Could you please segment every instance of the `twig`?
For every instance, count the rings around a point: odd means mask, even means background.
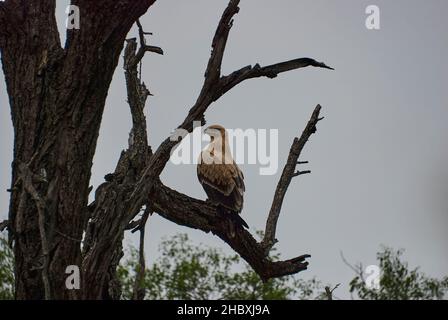
[[[0,225],[0,232],[4,231],[8,226],[9,225],[9,221],[7,220],[5,220],[1,222]]]
[[[293,174],[292,177],[296,177],[302,175],[309,174],[312,172],[309,170],[305,170],[307,171],[298,171]]]
[[[298,161],[299,158],[304,147],[310,136],[316,132],[316,124],[323,118],[319,118],[321,106],[317,105],[307,125],[301,135],[300,139],[296,137],[294,140],[290,149],[289,155],[281,176],[277,185],[270,211],[267,219],[264,238],[263,237],[262,246],[265,250],[265,254],[267,257],[274,244],[278,241],[275,237],[277,225],[285,195],[291,182],[292,178],[305,174],[311,173],[311,171],[296,171],[296,164],[308,163]]]
[[[348,261],[343,254],[343,253],[341,250],[340,253],[341,258],[345,265],[347,265],[355,274],[359,276],[362,281],[364,282],[364,277],[361,265],[357,266],[354,266],[350,263]]]
[[[139,230],[141,221],[141,219],[137,219],[139,220],[134,220],[129,223],[125,230],[132,230],[131,232],[133,233],[138,230]]]

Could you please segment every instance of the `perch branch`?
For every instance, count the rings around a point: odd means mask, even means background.
[[[274,245],[278,241],[275,237],[277,225],[285,195],[291,182],[292,178],[296,177],[300,175],[310,173],[310,171],[296,171],[296,165],[303,163],[298,161],[302,151],[310,136],[316,132],[316,124],[323,118],[319,118],[321,106],[317,105],[299,139],[297,136],[293,142],[289,153],[287,162],[284,167],[281,177],[277,185],[270,211],[267,219],[264,237],[262,244],[264,248],[266,257]]]
[[[191,228],[202,230],[207,233],[211,232],[216,235],[224,241],[248,263],[260,277],[264,281],[277,277],[293,274],[307,269],[308,264],[305,260],[310,255],[304,255],[291,259],[283,261],[272,261],[265,256],[263,248],[247,230],[241,229],[232,237],[229,230],[223,222],[223,217],[218,212],[216,207],[208,202],[192,198],[167,187],[158,181],[150,196],[155,212],[167,219],[177,224]]]

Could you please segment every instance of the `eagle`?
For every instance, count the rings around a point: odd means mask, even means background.
[[[198,179],[207,195],[210,202],[217,205],[219,213],[229,217],[233,224],[239,227],[249,228],[247,223],[239,215],[243,208],[243,198],[245,190],[244,177],[242,172],[233,159],[231,153],[227,133],[225,128],[219,125],[212,125],[205,129],[204,133],[210,136],[211,142],[201,153],[198,161],[197,172]],[[230,234],[234,237],[234,226],[230,226]]]

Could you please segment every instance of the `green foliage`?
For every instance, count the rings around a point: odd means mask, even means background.
[[[243,263],[238,255],[225,255],[221,250],[201,245],[193,245],[186,234],[180,234],[172,238],[163,240],[160,245],[160,256],[146,271],[142,285],[145,289],[145,299],[307,299],[326,299],[324,291],[319,281],[313,280],[305,281],[292,276],[273,279],[263,284],[251,268],[244,264],[243,271],[235,272],[241,269]],[[403,250],[395,251],[389,248],[385,248],[376,254],[381,272],[380,285],[378,290],[369,288],[366,284],[361,267],[358,274],[350,283],[350,292],[360,299],[367,300],[402,300],[445,299],[448,293],[448,276],[440,280],[428,277],[417,268],[411,270],[406,262],[402,261]],[[13,254],[6,240],[0,234],[0,300],[14,299],[14,263]],[[138,262],[138,254],[135,248],[130,247],[128,258],[118,267],[118,276],[122,282],[123,299],[131,299],[134,286],[135,274],[139,267]],[[279,255],[275,254],[272,258],[277,259]]]
[[[0,300],[9,300],[14,298],[14,272],[13,274],[14,266],[14,260],[12,251],[8,245],[7,241],[0,234]]]
[[[385,248],[377,254],[377,258],[381,272],[379,289],[368,288],[365,283],[362,272],[350,282],[350,292],[356,293],[359,298],[365,300],[420,300],[443,299],[448,292],[448,276],[441,280],[436,279],[425,276],[418,268],[410,270],[407,263],[402,261],[403,250],[399,250],[395,251],[389,248]]]
[[[258,276],[246,265],[242,272],[235,272],[236,267],[241,264],[241,258],[237,255],[225,255],[220,250],[201,245],[197,246],[193,245],[186,234],[179,234],[172,238],[163,240],[160,245],[161,256],[147,269],[143,285],[146,291],[145,299],[278,299],[312,299],[314,293],[321,288],[320,283],[314,279],[309,281],[299,280],[291,276],[275,279],[262,283]],[[137,251],[131,247],[129,258],[119,267],[118,273],[123,285],[123,298],[128,299],[132,298],[134,276],[138,266]]]

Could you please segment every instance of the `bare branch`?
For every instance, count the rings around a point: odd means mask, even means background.
[[[194,130],[192,126],[194,121],[200,121],[205,125],[204,114],[212,102],[216,100],[217,92],[221,91],[220,79],[221,73],[222,62],[230,30],[233,24],[233,16],[239,12],[239,0],[230,0],[220,19],[212,41],[212,51],[204,75],[205,79],[199,95],[195,103],[191,108],[183,123],[178,127],[190,131]],[[169,144],[169,149],[175,146],[177,142]]]
[[[135,66],[141,61],[144,56],[146,52],[150,52],[155,53],[162,55],[164,54],[163,50],[159,47],[146,44],[145,35],[150,35],[153,33],[145,32],[144,32],[143,28],[139,20],[136,21],[138,28],[140,44],[140,48],[135,55],[128,63],[128,69],[132,69]],[[135,39],[131,39],[127,41],[134,40]]]
[[[350,263],[348,261],[343,254],[342,250],[340,253],[340,255],[342,260],[344,264],[350,268],[357,276],[359,276],[362,281],[365,282],[364,277],[363,269],[361,264],[357,265],[353,265]]]
[[[306,269],[308,264],[305,260],[310,255],[303,255],[289,260],[273,262],[268,257],[265,243],[258,243],[247,230],[238,231],[234,237],[230,237],[221,216],[213,206],[206,202],[188,197],[166,187],[160,182],[159,177],[169,160],[172,151],[180,141],[167,137],[154,153],[143,157],[137,152],[138,148],[131,142],[135,139],[131,134],[129,148],[122,153],[112,181],[105,182],[104,186],[95,198],[96,206],[86,239],[92,234],[96,241],[85,241],[85,247],[89,249],[83,261],[84,281],[104,281],[96,276],[99,270],[106,270],[111,253],[103,249],[107,246],[117,246],[125,230],[137,226],[137,222],[129,224],[145,205],[150,205],[153,210],[170,221],[206,232],[212,232],[229,244],[242,258],[246,260],[263,280],[296,273]],[[247,79],[262,77],[274,78],[277,74],[291,70],[311,66],[331,69],[324,64],[308,58],[297,59],[264,67],[246,67],[223,77],[221,75],[221,65],[233,17],[238,11],[239,0],[230,0],[220,20],[213,39],[211,55],[207,65],[204,82],[195,104],[191,107],[187,116],[178,128],[192,133],[194,120],[205,124],[204,116],[209,106],[221,96],[239,83]],[[141,90],[141,80],[138,79],[135,58],[138,54],[136,39],[129,39],[125,52],[125,67],[129,102],[133,119],[133,134],[140,132],[141,137],[147,136],[142,114],[146,98],[138,95]],[[141,48],[146,46],[143,30],[139,25],[139,36]],[[295,167],[299,156],[296,156],[289,178],[296,174]],[[89,293],[94,298],[100,296],[100,292]],[[274,232],[269,231],[275,236],[275,227],[278,216],[274,220]],[[107,208],[107,215],[103,212],[102,208]],[[308,125],[306,130],[312,131]],[[298,143],[304,143],[302,138]]]
[[[207,89],[215,82],[219,79],[221,73],[221,69],[224,53],[226,46],[229,33],[233,23],[232,17],[239,12],[239,0],[230,0],[230,1],[222,16],[215,33],[212,44],[212,51],[207,67],[205,74],[205,81],[203,89]]]
[[[192,198],[180,193],[165,186],[159,181],[150,196],[155,212],[167,219],[175,223],[192,228],[201,230],[207,233],[211,232],[222,239],[250,265],[263,281],[267,281],[268,279],[293,274],[307,269],[308,262],[304,261],[311,255],[304,255],[285,261],[271,261],[264,253],[264,248],[253,237],[247,230],[243,229],[238,230],[232,238],[229,230],[223,220],[223,216],[219,214],[216,207],[210,203]]]
[[[9,222],[8,220],[5,220],[1,222],[0,225],[0,232],[4,231],[8,226]]]
[[[129,140],[129,148],[133,149],[136,154],[141,153],[146,157],[148,145],[147,129],[146,118],[144,114],[144,110],[148,96],[151,95],[145,84],[138,75],[136,60],[140,61],[144,54],[144,49],[141,58],[136,57],[145,45],[144,42],[138,53],[136,53],[137,45],[135,39],[129,39],[125,48],[124,65],[127,91],[128,103],[130,108],[133,124]],[[144,41],[143,28],[142,30],[139,22],[139,32],[142,38],[141,41]]]
[[[230,1],[221,18],[213,39],[212,49],[212,53],[207,66],[204,83],[198,98],[195,104],[190,110],[187,116],[179,127],[190,132],[193,130],[193,121],[200,121],[205,124],[204,115],[209,106],[221,96],[239,83],[247,79],[265,76],[272,78],[280,73],[295,69],[311,66],[330,68],[324,64],[309,58],[298,59],[267,66],[262,68],[257,65],[254,67],[248,66],[227,76],[219,78],[223,56],[229,32],[232,25],[232,18],[239,10],[238,5],[240,0],[230,0]],[[176,141],[168,137],[159,147],[146,168],[129,201],[133,206],[131,211],[136,212],[143,204],[155,181],[160,175],[169,159],[170,153],[180,141]]]
[[[143,47],[146,45],[145,33],[141,24],[140,20],[138,19],[137,18],[136,22],[138,29],[139,34],[140,46]]]
[[[205,124],[204,114],[207,109],[214,100],[215,92],[219,86],[219,80],[222,60],[227,41],[228,35],[232,25],[232,18],[239,10],[239,0],[230,0],[220,20],[213,39],[212,46],[212,52],[206,70],[204,83],[200,93],[195,104],[190,110],[187,116],[183,122],[179,127],[190,132],[193,130],[193,122],[199,120]],[[180,141],[175,141],[168,137],[159,147],[151,158],[148,164],[128,201],[130,205],[129,214],[129,219],[133,218],[140,208],[144,205],[147,200],[147,196],[151,190],[156,180],[160,175],[169,159],[171,151]]]
[[[316,60],[309,58],[299,58],[292,60],[278,63],[262,67],[258,64],[252,67],[250,65],[242,68],[220,79],[220,89],[215,99],[228,91],[240,83],[246,80],[260,77],[275,78],[281,73],[310,66],[334,70],[334,69],[321,62],[317,62]]]
[[[131,223],[129,208],[126,203],[126,197],[153,154],[148,144],[147,127],[144,110],[149,91],[139,77],[135,61],[137,46],[136,39],[129,39],[125,48],[124,61],[125,76],[128,100],[132,118],[132,127],[129,137],[129,145],[127,150],[122,152],[114,173],[106,176],[106,181],[95,191],[95,201],[88,206],[92,212],[90,221],[87,228],[83,249],[83,270],[85,275],[82,281],[96,281],[103,283],[107,275],[114,280],[115,268],[109,264],[115,265],[119,261],[121,248],[120,246],[124,231],[130,228],[141,228],[143,220]],[[85,298],[92,298],[97,299],[102,296],[101,285],[98,292],[89,292]],[[137,215],[141,207],[137,207],[136,212],[132,211],[132,216]],[[141,283],[139,279],[143,276],[139,273],[136,282]],[[108,208],[108,214],[104,213],[104,208]],[[101,278],[97,278],[95,274],[99,274]],[[105,250],[106,245],[111,250]],[[116,286],[115,280],[111,285]],[[141,257],[139,261],[145,261]],[[139,298],[142,293],[138,293]],[[143,254],[143,248],[140,253]]]
[[[298,171],[292,175],[292,177],[296,177],[302,175],[309,174],[312,172],[309,170],[305,170],[307,171]]]
[[[280,73],[295,69],[311,66],[332,69],[324,64],[309,58],[298,59],[263,67],[257,65],[253,68],[249,66],[219,79],[222,60],[228,35],[232,24],[232,18],[238,11],[238,1],[231,0],[223,14],[217,28],[212,44],[213,50],[207,66],[204,84],[195,105],[191,108],[186,118],[179,127],[191,132],[193,121],[204,120],[204,114],[210,104],[236,85],[244,80],[259,77],[266,77],[273,78]],[[151,193],[153,187],[169,159],[170,153],[179,141],[167,138],[159,147],[151,158],[148,164],[128,201],[130,208],[130,220],[148,199],[147,195]],[[276,200],[269,216],[267,224],[267,233],[263,244],[265,258],[274,242],[276,226],[284,195],[283,191],[278,190],[277,197],[281,200]],[[315,124],[320,120],[318,116],[321,106],[317,106],[314,114],[301,139],[296,143],[300,149],[299,154],[309,136],[315,132]],[[288,174],[288,180],[293,177],[298,157],[293,162],[292,172]],[[260,275],[263,279],[265,270],[260,270]],[[151,201],[157,201],[157,197],[151,197]],[[169,219],[168,215],[164,216]]]
[[[42,278],[44,285],[45,297],[46,301],[52,299],[51,288],[51,284],[49,274],[49,259],[50,247],[47,230],[47,221],[45,212],[46,210],[46,203],[44,199],[40,196],[33,183],[33,177],[34,175],[29,168],[25,163],[20,163],[19,166],[20,177],[19,180],[22,184],[27,193],[31,196],[35,203],[38,213],[38,223],[41,240],[43,259],[42,274]]]
[[[144,253],[145,229],[147,221],[152,212],[149,208],[146,208],[141,220],[139,228],[140,232],[139,247],[139,263],[133,289],[133,300],[143,300],[145,296],[145,288],[143,284],[146,270],[145,258]]]
[[[141,219],[137,220],[134,220],[129,223],[125,230],[132,230],[131,232],[133,233],[139,230],[140,229],[140,225],[142,221]]]
[[[312,171],[296,171],[296,165],[301,162],[298,161],[301,153],[310,136],[316,132],[316,125],[322,119],[318,117],[322,106],[317,105],[307,125],[303,131],[300,138],[296,137],[293,142],[290,150],[287,162],[284,167],[282,174],[277,185],[270,211],[267,219],[264,237],[262,244],[265,250],[265,254],[267,257],[274,244],[278,241],[275,237],[277,225],[285,195],[293,177],[309,173]]]

